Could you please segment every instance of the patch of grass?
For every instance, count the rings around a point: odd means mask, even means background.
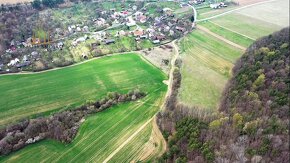
[[[152,124],[150,123],[134,138],[121,150],[109,161],[113,163],[128,162],[134,162],[138,161],[138,156],[140,156],[141,155],[144,148],[144,145],[148,142],[152,132]]]
[[[224,28],[213,23],[209,21],[208,21],[198,24],[205,27],[211,31],[233,42],[242,46],[247,47],[251,45],[251,44],[255,41],[242,35],[231,31]]]
[[[238,33],[240,33],[249,37],[252,38],[256,39],[269,34],[275,31],[280,29],[281,27],[278,26],[273,24],[267,23],[267,22],[252,18],[252,17],[245,16],[241,14],[234,13],[230,13],[232,14],[225,15],[221,17],[214,19],[211,21],[221,26],[225,27],[234,31]]]
[[[188,105],[194,106],[198,106],[202,108],[207,108],[211,110],[216,108],[218,104],[222,91],[231,72],[230,71],[233,66],[233,63],[238,59],[243,52],[201,31],[194,31],[190,34],[181,40],[180,45],[181,53],[183,61],[183,66],[181,71],[182,75],[182,79],[181,86],[179,93],[179,97],[180,101]]]
[[[109,92],[115,92],[125,93],[135,88],[139,88],[143,91],[150,92],[158,88],[163,89],[165,85],[161,82],[167,77],[157,68],[148,64],[141,59],[140,56],[133,54],[126,54],[93,60],[83,64],[58,70],[36,74],[1,76],[0,79],[0,90],[1,94],[0,103],[0,126],[25,118],[69,107],[75,107],[83,104],[88,100],[96,100],[102,98]]]

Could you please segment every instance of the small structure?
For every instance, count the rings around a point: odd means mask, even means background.
[[[186,30],[186,29],[182,27],[176,26],[176,30],[180,31],[181,32],[185,32]]]
[[[15,66],[18,68],[22,68],[30,65],[32,63],[30,61],[27,61],[20,63]]]
[[[7,65],[9,66],[13,66],[20,62],[21,61],[17,58],[15,58],[15,59],[10,61]]]
[[[154,45],[155,44],[159,44],[160,42],[160,40],[153,40]]]
[[[140,29],[136,30],[133,32],[133,34],[135,37],[139,37],[143,35],[144,34],[143,30],[138,30]]]
[[[180,6],[180,7],[184,8],[182,7],[187,7],[189,5],[185,3],[181,3]]]
[[[107,45],[115,43],[115,40],[113,39],[108,39],[106,40],[105,41],[106,46]]]

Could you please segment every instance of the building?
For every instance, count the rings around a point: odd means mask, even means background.
[[[107,44],[107,45],[115,43],[115,40],[113,39],[107,39],[106,41],[105,39],[105,44]]]

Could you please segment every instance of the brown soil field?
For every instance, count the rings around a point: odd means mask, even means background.
[[[0,4],[13,4],[27,2],[31,2],[34,0],[0,0]]]

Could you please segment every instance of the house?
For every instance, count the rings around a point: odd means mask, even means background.
[[[105,25],[106,22],[104,18],[98,18],[95,22],[95,23],[97,26],[101,26]]]
[[[153,40],[154,45],[155,44],[159,44],[160,42],[160,40]]]
[[[143,39],[147,39],[148,37],[148,35],[144,34],[146,35],[141,35],[140,38]]]
[[[7,65],[9,66],[13,66],[20,62],[18,58],[14,58],[16,59],[10,61]]]
[[[129,27],[131,27],[136,25],[136,23],[132,18],[131,16],[129,19],[128,17],[128,22],[125,24]]]
[[[181,32],[185,32],[186,30],[186,29],[182,27],[176,26],[176,30],[180,31]]]
[[[143,15],[139,17],[138,18],[141,23],[145,23],[147,21],[146,18],[148,18],[144,15]]]
[[[57,42],[57,48],[62,49],[64,45],[64,43],[63,42],[59,42],[58,44]]]
[[[139,29],[137,31],[136,29],[133,33],[133,34],[135,37],[139,37],[143,35],[144,33],[144,31]]]
[[[180,7],[184,8],[182,7],[187,7],[189,5],[185,3],[181,3],[180,6]]]
[[[79,32],[81,32],[81,28],[79,27],[77,27],[76,31]]]
[[[24,55],[22,61],[24,62],[29,61],[28,58],[28,56],[26,55]]]
[[[25,62],[17,64],[16,66],[17,68],[21,68],[29,66],[31,63],[30,61],[25,61]]]
[[[107,39],[106,41],[105,39],[105,44],[107,44],[107,45],[115,43],[115,40],[113,39]]]
[[[122,30],[118,32],[120,36],[125,36],[126,34],[127,33],[123,30]]]
[[[89,32],[89,27],[88,26],[84,26],[83,28],[83,32]]]

